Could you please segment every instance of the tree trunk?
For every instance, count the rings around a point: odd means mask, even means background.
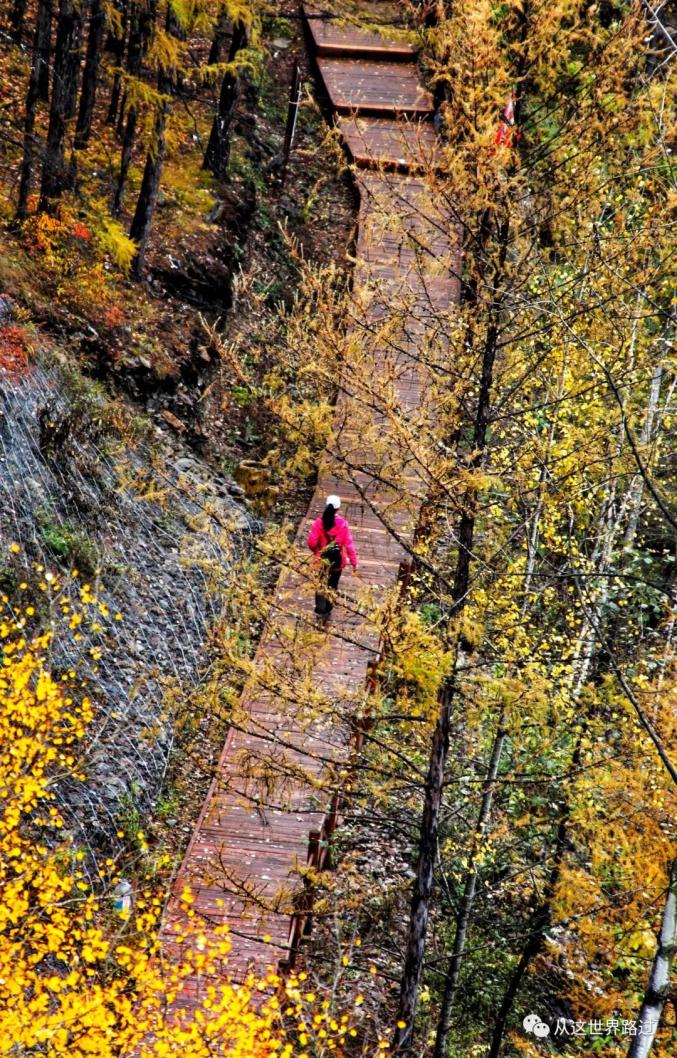
[[[99,72],[99,67],[105,20],[102,0],[92,0],[91,19],[86,54],[74,144],[75,150],[84,148],[90,137],[95,104]]]
[[[230,151],[230,130],[239,90],[239,78],[236,74],[226,73],[222,82],[219,100],[203,162],[203,168],[211,171],[216,178],[222,180],[226,177]],[[239,52],[247,43],[247,32],[243,22],[237,22],[234,26],[227,62],[232,63]]]
[[[215,28],[207,63],[209,65],[213,65],[219,62],[222,49],[227,35],[228,19],[228,15],[225,8],[219,16]]]
[[[40,54],[38,89],[39,98],[44,102],[49,102],[50,77],[51,36],[52,26],[53,5],[51,2],[46,4],[45,13],[45,29]]]
[[[118,139],[122,139],[125,126],[125,119],[127,115],[127,91],[122,91],[120,100],[119,111],[116,124],[116,135]]]
[[[540,951],[546,934],[551,925],[552,911],[552,901],[558,884],[567,843],[567,828],[569,816],[569,807],[567,804],[559,824],[555,841],[554,858],[548,877],[542,901],[530,920],[527,930],[527,940],[517,965],[511,976],[498,1013],[487,1058],[498,1058],[503,1040],[506,1024],[525,974],[531,961]],[[580,740],[573,755],[579,760]]]
[[[135,212],[130,229],[130,237],[138,243],[138,249],[132,265],[132,274],[137,278],[141,278],[151,223],[157,202],[160,180],[166,147],[165,133],[169,105],[166,101],[161,104],[157,114],[153,133],[154,149],[147,154],[143,177]]]
[[[162,70],[158,78],[158,90],[163,98],[156,116],[153,135],[153,144],[147,155],[143,177],[135,212],[130,229],[130,237],[137,242],[138,248],[132,266],[132,274],[137,278],[141,278],[150,229],[157,201],[163,164],[166,150],[166,125],[170,107],[170,97],[176,86],[176,70]],[[179,30],[170,8],[167,14],[166,26],[168,32],[178,36]]]
[[[397,1020],[398,1025],[393,1040],[393,1053],[405,1054],[412,1045],[413,1024],[418,1002],[418,995],[422,971],[432,889],[444,776],[444,767],[448,753],[452,703],[455,695],[455,671],[443,683],[440,696],[440,710],[432,743],[428,774],[426,779],[424,805],[420,831],[418,863],[411,904],[408,939],[401,984]]]
[[[10,32],[12,40],[19,45],[22,40],[25,16],[27,4],[27,0],[14,0],[11,17],[10,26]]]
[[[433,1054],[433,1058],[444,1058],[445,1054],[451,1013],[460,978],[460,972],[465,949],[468,927],[470,922],[478,879],[478,869],[472,862],[470,869],[466,876],[462,901],[458,916],[452,956],[449,960],[447,971]],[[480,811],[475,832],[475,847],[472,858],[475,859],[478,844],[483,838],[490,814],[501,757],[506,736],[503,712],[499,718],[483,792]]]
[[[65,147],[67,122],[73,113],[77,94],[77,81],[83,5],[72,0],[60,0],[55,52],[52,99],[41,185],[40,210],[51,210],[65,189],[66,184]]]
[[[75,118],[77,113],[77,103],[79,82],[81,70],[81,47],[85,22],[90,0],[76,0],[74,5],[77,17],[76,28],[76,35],[73,47],[68,50],[66,57],[65,77],[67,82],[71,87],[67,95],[66,106],[66,119],[69,121]]]
[[[106,123],[111,126],[116,124],[118,112],[118,108],[120,104],[122,84],[121,71],[118,67],[114,72],[108,111],[107,114]]]
[[[412,1046],[413,1026],[422,971],[437,849],[440,811],[443,793],[445,767],[448,753],[452,705],[456,689],[455,663],[453,672],[443,683],[440,695],[440,709],[433,738],[424,795],[424,805],[420,829],[418,864],[413,888],[407,945],[396,1022],[405,1025],[395,1029],[392,1046],[394,1054],[407,1054]],[[473,456],[472,465],[478,466],[484,456],[498,331],[497,326],[492,322],[488,329],[483,352],[481,381],[472,444]],[[459,549],[453,594],[455,614],[463,607],[468,588],[475,523],[475,499],[467,495],[459,530]],[[501,247],[494,287],[498,289],[498,280],[504,266],[509,234],[508,219],[499,228]],[[457,660],[462,645],[458,640],[455,647]]]
[[[543,510],[545,485],[551,450],[554,442],[556,428],[558,423],[560,403],[564,393],[564,386],[566,375],[566,362],[560,374],[559,383],[555,398],[554,413],[551,420],[541,470],[539,477],[538,496],[534,512],[530,519],[531,525],[526,537],[527,559],[525,571],[524,584],[522,589],[523,599],[521,610],[522,616],[526,615],[530,601],[531,586],[536,564],[541,518]]]
[[[127,57],[127,72],[135,78],[140,75],[144,56],[149,43],[156,12],[156,4],[153,0],[143,7],[135,9],[130,29]],[[127,109],[127,118],[125,126],[121,152],[120,169],[111,212],[116,217],[120,215],[134,145],[137,123],[137,108],[131,104]],[[119,128],[124,114],[124,100],[119,121]]]
[[[125,52],[126,34],[128,22],[128,5],[125,1],[119,7],[121,19],[121,25],[119,37],[111,33],[106,44],[106,49],[112,56],[115,67],[106,122],[110,125],[114,125],[116,121],[120,100],[122,84],[121,68]]]
[[[654,424],[658,410],[663,372],[662,362],[658,362],[653,369],[647,410],[640,437],[640,441],[643,446],[648,445],[654,434]],[[624,539],[624,546],[628,548],[632,547],[635,539],[641,509],[641,505],[644,491],[644,482],[641,475],[636,475],[631,484],[629,496],[630,513]],[[667,356],[670,335],[672,328],[666,327],[667,341],[665,334],[661,342],[661,353]]]
[[[669,876],[668,888],[656,953],[654,957],[645,994],[638,1015],[638,1033],[632,1040],[628,1053],[628,1058],[648,1058],[670,989],[672,961],[677,950],[677,857],[671,865]]]
[[[124,134],[121,153],[120,168],[112,208],[113,216],[118,217],[121,213],[123,201],[134,144],[137,122],[137,114],[136,107],[132,106],[128,110],[126,123],[124,127]],[[121,112],[124,113],[124,100]]]
[[[35,145],[35,123],[39,92],[42,59],[45,38],[49,30],[49,10],[50,0],[39,0],[36,15],[36,22],[33,43],[32,62],[25,107],[23,154],[21,166],[17,210],[17,219],[22,220],[26,217],[33,173]]]

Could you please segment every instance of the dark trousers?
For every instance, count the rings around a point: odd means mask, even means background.
[[[315,613],[320,616],[328,616],[333,608],[333,604],[327,596],[318,591],[315,595]],[[328,571],[326,575],[326,580],[327,586],[330,590],[335,592],[338,587],[342,571],[341,566]]]

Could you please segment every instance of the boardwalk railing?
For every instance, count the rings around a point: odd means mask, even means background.
[[[306,871],[303,877],[303,888],[297,895],[298,906],[291,918],[287,956],[279,961],[279,968],[283,973],[292,970],[296,965],[303,940],[312,932],[314,894],[311,875],[332,868],[332,838],[339,825],[346,798],[342,792],[334,791],[329,809],[324,817],[320,828],[309,831]],[[362,752],[366,736],[373,725],[373,718],[368,714],[352,718],[351,729],[351,758]],[[368,693],[375,693],[378,685],[378,673],[381,663],[380,659],[368,661],[366,684]]]

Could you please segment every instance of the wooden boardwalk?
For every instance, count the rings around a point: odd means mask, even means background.
[[[346,602],[335,607],[327,633],[314,628],[313,588],[299,560],[299,570],[283,573],[275,591],[271,616],[255,657],[257,677],[244,694],[175,885],[175,894],[190,886],[195,908],[210,923],[228,923],[234,943],[227,971],[236,978],[292,958],[304,928],[303,887],[297,871],[309,862],[321,865],[325,838],[338,820],[335,765],[347,761],[350,741],[350,718],[365,698],[370,661],[378,658],[378,635],[350,604],[355,582],[345,572],[341,586]],[[366,372],[390,381],[403,411],[418,407],[425,378],[417,360],[422,337],[438,313],[448,311],[458,297],[457,284],[445,268],[435,273],[436,258],[450,255],[445,219],[437,216],[420,170],[434,150],[429,94],[421,87],[412,46],[382,39],[380,35],[309,17],[307,34],[326,93],[337,111],[345,111],[339,123],[349,153],[356,163],[360,203],[354,284],[355,328],[369,334],[395,305],[402,306],[404,319],[397,343],[378,345]],[[329,457],[296,540],[299,556],[306,555],[305,538],[328,493],[339,493],[354,536],[360,567],[360,590],[372,585],[377,594],[395,585],[404,552],[380,517],[391,501],[377,477],[369,474],[369,453],[364,451],[365,409],[347,384],[337,402],[333,465]],[[418,512],[417,468],[403,449],[400,470],[412,484],[412,502],[389,509],[389,520],[405,538],[412,533]],[[298,706],[311,687],[330,704],[324,723]],[[178,1004],[192,1009],[200,1001],[203,982],[194,979]],[[375,18],[385,22],[397,5],[364,2]],[[361,469],[337,479],[336,470],[353,452]],[[265,765],[280,780],[265,787],[252,776]],[[170,910],[166,929],[168,937],[179,912]],[[429,120],[412,122],[412,115]]]

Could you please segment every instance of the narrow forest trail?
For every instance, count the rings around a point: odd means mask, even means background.
[[[257,651],[254,665],[264,676],[244,692],[240,722],[231,729],[174,888],[177,897],[187,885],[192,890],[195,911],[209,923],[229,925],[233,944],[227,972],[234,978],[293,957],[305,925],[302,885],[297,872],[308,863],[321,867],[327,838],[337,821],[337,798],[327,777],[332,763],[346,760],[351,742],[347,723],[304,721],[290,700],[280,695],[272,671],[283,672],[298,630],[313,626],[313,588],[307,574],[285,571],[277,584],[269,621]],[[424,382],[417,353],[432,319],[458,299],[458,285],[447,269],[435,269],[436,256],[449,255],[448,227],[433,218],[433,203],[421,204],[427,189],[422,174],[435,147],[431,95],[422,87],[412,46],[317,17],[306,7],[309,46],[354,168],[360,196],[354,282],[355,303],[364,316],[355,325],[373,329],[393,305],[402,304],[408,324],[395,350],[385,342],[372,368],[392,379],[400,406],[416,408]],[[335,715],[350,716],[350,703],[364,697],[370,662],[379,655],[378,631],[368,628],[349,600],[356,584],[374,586],[376,593],[395,585],[404,553],[378,515],[390,503],[378,476],[363,469],[371,463],[361,443],[361,428],[348,385],[343,388],[336,407],[335,446],[344,454],[359,453],[359,469],[349,479],[336,477],[328,457],[295,545],[305,555],[305,537],[329,493],[340,493],[359,556],[360,582],[343,575],[346,605],[336,604],[330,625],[307,660],[307,681],[343,706]],[[298,776],[263,794],[246,777],[257,757],[275,762],[276,753],[280,774]],[[389,519],[403,538],[411,535],[417,516],[417,500]],[[199,1001],[202,983],[195,978],[181,996],[180,1006],[191,1008]],[[397,5],[364,2],[371,15],[385,23]],[[169,913],[165,935],[170,934],[181,913],[175,910]],[[424,261],[417,247],[426,246]]]

